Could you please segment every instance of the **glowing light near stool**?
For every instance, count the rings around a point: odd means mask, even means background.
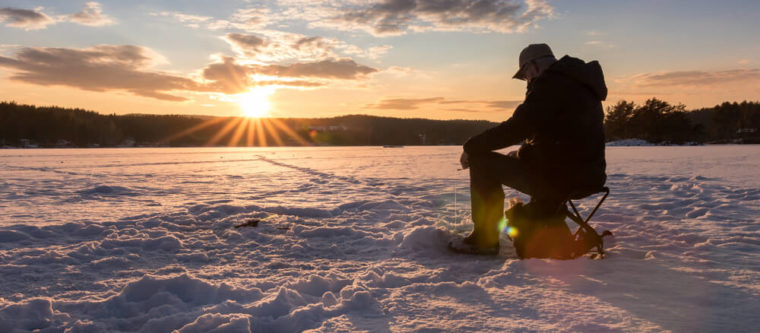
[[[514,227],[511,226],[506,228],[506,232],[509,237],[514,238],[518,235],[518,230]]]
[[[499,232],[504,232],[507,227],[507,222],[504,216],[499,220],[498,224],[498,228]]]

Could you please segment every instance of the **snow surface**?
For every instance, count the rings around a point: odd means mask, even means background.
[[[470,231],[467,171],[456,171],[460,147],[351,148],[153,149],[114,149],[0,150],[0,332],[35,330],[42,332],[181,332],[528,331],[629,331],[724,332],[755,331],[760,325],[760,146],[702,146],[698,147],[611,147],[607,148],[610,196],[591,222],[601,230],[612,229],[617,241],[606,260],[517,260],[506,237],[498,258],[451,254],[444,249],[449,236]],[[257,227],[233,228],[251,218],[262,219]],[[596,203],[594,199],[580,201],[585,210]],[[523,196],[507,190],[508,197]]]

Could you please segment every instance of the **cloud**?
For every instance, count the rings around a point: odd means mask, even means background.
[[[268,75],[292,77],[311,77],[337,79],[357,79],[371,73],[377,72],[377,69],[358,64],[354,61],[350,59],[342,59],[334,60],[330,59],[316,62],[304,63],[296,63],[284,66],[278,65],[250,66],[256,71],[254,72]]]
[[[350,57],[358,57],[372,59],[376,59],[386,54],[392,47],[388,45],[374,45],[364,48],[341,41],[337,39],[318,36],[310,36],[289,32],[264,28],[270,25],[292,19],[305,19],[302,12],[291,15],[291,9],[275,12],[267,8],[238,9],[227,19],[218,19],[208,16],[201,16],[176,12],[169,12],[151,13],[155,16],[170,17],[190,27],[214,30],[230,29],[235,30],[244,30],[244,33],[234,32],[228,33],[221,38],[227,42],[238,55],[249,60],[261,62],[306,61],[315,61],[333,58]],[[284,7],[309,8],[314,7],[314,2],[308,2],[295,4],[281,3]]]
[[[760,81],[760,69],[755,68],[753,69],[736,69],[720,71],[679,71],[641,74],[633,77],[633,81],[635,85],[643,87],[668,86],[708,86],[751,81]]]
[[[312,26],[328,27],[343,30],[363,30],[376,36],[398,35],[412,32],[432,30],[436,31],[467,30],[465,31],[511,33],[517,31],[522,31],[553,15],[553,8],[543,0],[512,1],[508,0],[385,0],[381,2],[359,5],[350,2],[338,7],[316,6],[310,10],[320,14],[308,11],[292,13],[296,15],[301,14],[302,19],[310,20]],[[334,14],[328,17],[328,13]]]
[[[388,51],[392,49],[392,46],[388,45],[372,46],[366,49],[363,49],[357,46],[347,44],[343,44],[337,47],[345,54],[350,55],[354,55],[360,57],[371,59],[376,59],[388,53]]]
[[[204,16],[187,14],[176,12],[169,12],[166,11],[158,13],[153,13],[150,15],[155,16],[172,17],[180,22],[185,23],[197,23],[206,22],[212,20],[213,18],[209,16]]]
[[[381,56],[389,51],[392,46],[372,46],[366,49],[331,38],[316,36],[308,36],[300,34],[281,31],[263,30],[256,34],[230,33],[222,37],[240,57],[259,62],[281,62],[292,61],[305,62],[341,58],[345,56],[353,56],[374,59]]]
[[[151,72],[146,70],[155,59],[151,51],[142,47],[130,45],[100,45],[83,49],[55,48],[22,48],[14,58],[0,57],[0,66],[14,70],[11,79],[16,81],[46,86],[57,85],[73,87],[93,91],[103,91],[120,90],[127,91],[136,95],[172,101],[181,101],[185,98],[166,93],[175,90],[199,90],[200,88],[196,82],[187,78],[160,72]]]
[[[5,26],[20,28],[27,30],[32,30],[43,29],[48,25],[56,23],[56,21],[47,15],[41,12],[41,8],[33,10],[10,8],[2,8],[0,11],[0,22],[7,22]]]
[[[202,23],[211,21],[213,18],[209,16],[204,16],[187,14],[176,12],[171,12],[163,11],[165,12],[154,13],[150,13],[150,15],[154,16],[171,17],[191,28],[200,28]]]
[[[238,48],[242,53],[250,55],[254,55],[260,52],[261,48],[267,44],[267,42],[264,38],[254,35],[249,35],[237,33],[231,33],[227,34],[225,39],[232,45]]]
[[[515,108],[523,102],[521,101],[509,101],[503,100],[501,101],[496,101],[484,102],[486,107],[492,108],[505,109],[513,109]]]
[[[101,5],[96,2],[87,2],[83,10],[77,13],[69,15],[69,20],[76,23],[89,26],[104,26],[114,24],[114,20],[108,16],[104,15],[102,12]]]
[[[375,104],[366,105],[365,108],[376,109],[409,110],[418,109],[421,105],[428,104],[451,105],[467,104],[472,105],[479,105],[477,110],[461,108],[449,109],[449,111],[466,112],[472,112],[491,111],[494,109],[513,109],[522,102],[520,101],[497,101],[469,100],[449,100],[442,97],[431,97],[427,98],[404,98],[384,99]],[[489,110],[483,110],[484,108]]]
[[[592,46],[596,47],[605,48],[611,49],[616,47],[616,45],[614,44],[609,43],[605,41],[595,40],[591,40],[586,42],[585,41],[584,45]]]
[[[203,28],[211,30],[235,29],[249,31],[260,30],[271,24],[282,20],[282,16],[272,12],[267,8],[249,8],[245,9],[238,9],[226,19],[216,19],[215,17],[166,11],[149,14],[153,16],[170,17],[192,28]]]
[[[69,15],[61,15],[54,19],[41,11],[42,7],[37,8],[33,10],[9,8],[4,8],[0,9],[0,22],[7,21],[6,26],[21,28],[25,30],[32,30],[43,29],[50,25],[60,22],[67,21],[88,26],[102,26],[114,24],[115,20],[107,15],[103,14],[101,6],[98,2],[86,2],[82,11]]]
[[[227,57],[220,63],[209,64],[202,72],[203,78],[210,81],[209,86],[214,87],[215,90],[230,94],[238,93],[246,91],[248,86],[252,86],[252,80],[249,75],[249,71],[248,66],[237,64],[233,58]]]
[[[230,94],[234,94],[247,91],[249,87],[271,85],[294,87],[319,87],[327,85],[325,80],[334,79],[340,79],[345,80],[358,79],[377,70],[366,66],[360,65],[349,59],[332,60],[304,63],[296,63],[288,65],[264,65],[242,64],[237,63],[235,59],[230,57],[224,57],[221,62],[211,64],[203,70],[202,77],[210,82],[206,86],[212,90]],[[312,80],[303,80],[307,78]]]
[[[300,38],[294,42],[291,46],[292,48],[300,50],[307,49],[318,49],[324,51],[322,52],[327,52],[332,46],[324,37],[314,37],[304,37]]]
[[[590,30],[585,32],[586,35],[591,37],[604,36],[609,35],[607,34],[609,33],[596,30]]]
[[[338,59],[336,54],[331,50],[342,45],[337,40],[320,37],[309,37],[297,34],[278,32],[274,39],[253,35],[234,33],[227,34],[224,38],[237,52],[254,60],[271,62],[296,59],[300,61],[289,65],[249,65],[248,68],[259,74],[293,77],[313,77],[337,79],[355,79],[371,73],[377,72],[377,69],[358,64],[352,59]]]
[[[321,60],[329,58],[336,58],[337,54],[332,49],[338,44],[337,40],[329,39],[321,37],[310,37],[298,34],[278,31],[265,31],[263,35],[232,33],[227,34],[223,39],[228,42],[239,55],[249,59],[261,62],[277,62],[297,60],[298,61],[312,61]]]
[[[272,23],[275,17],[268,8],[250,8],[246,9],[238,9],[231,17],[232,24],[235,28],[247,30],[261,29]]]
[[[236,29],[248,32],[255,31],[259,33],[267,27],[285,24],[298,20],[307,22],[311,28],[327,28],[347,31],[362,30],[377,36],[399,35],[411,32],[430,31],[462,31],[510,33],[523,31],[536,25],[539,21],[552,17],[554,8],[544,0],[391,0],[373,1],[355,0],[321,1],[279,0],[277,4],[266,7],[238,9],[228,17],[218,19],[172,12],[163,12],[151,15],[173,17],[192,27],[203,27],[211,30]]]
[[[418,109],[420,105],[424,104],[437,103],[444,99],[441,97],[430,97],[432,98],[427,98],[407,99],[403,98],[395,99],[388,99],[382,100],[376,104],[367,105],[366,108],[379,109],[407,110]]]
[[[350,59],[330,59],[312,62],[300,62],[284,65],[239,64],[233,57],[222,58],[219,62],[210,64],[201,71],[202,82],[179,75],[149,70],[152,65],[162,58],[147,48],[131,45],[98,45],[89,48],[81,49],[59,48],[23,48],[13,57],[0,57],[0,66],[12,70],[11,80],[27,83],[48,86],[59,85],[100,92],[117,90],[126,91],[136,95],[170,101],[182,101],[187,99],[173,93],[178,92],[219,93],[234,94],[248,91],[251,87],[268,86],[310,88],[326,86],[331,80],[357,80],[379,70],[367,66],[361,65]]]

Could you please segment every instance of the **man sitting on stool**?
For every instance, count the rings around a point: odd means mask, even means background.
[[[473,223],[473,232],[464,239],[448,244],[452,250],[465,253],[494,255],[499,252],[499,225],[504,217],[504,194],[502,184],[532,196],[530,202],[525,208],[526,215],[536,223],[551,224],[562,234],[570,232],[564,222],[565,208],[561,206],[572,192],[584,188],[600,188],[606,182],[602,101],[607,97],[607,90],[600,65],[595,60],[588,63],[566,55],[557,61],[547,44],[530,44],[519,55],[519,70],[512,78],[527,80],[527,92],[524,102],[517,107],[511,118],[469,139],[464,145],[460,161],[463,169],[470,168],[470,185]],[[505,155],[493,151],[523,142],[518,151]],[[551,249],[559,244],[533,244],[529,247]],[[541,237],[541,242],[554,242],[554,237]],[[534,256],[543,257],[553,251],[541,251]]]

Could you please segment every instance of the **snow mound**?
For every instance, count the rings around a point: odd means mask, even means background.
[[[209,313],[199,316],[195,321],[184,326],[175,332],[182,333],[229,333],[252,332],[250,318],[243,314],[230,314]]]
[[[126,285],[120,293],[102,301],[89,301],[61,304],[60,308],[64,310],[87,313],[89,321],[76,323],[73,327],[95,329],[135,331],[148,329],[152,331],[170,331],[178,329],[188,332],[210,331],[227,332],[238,332],[240,328],[250,327],[249,316],[241,314],[209,314],[204,306],[217,304],[254,302],[264,296],[259,288],[245,289],[235,288],[225,284],[215,285],[186,274],[171,277],[145,276]]]
[[[174,277],[165,278],[150,276],[145,276],[138,280],[127,284],[121,293],[107,302],[112,306],[130,308],[134,309],[136,305],[141,306],[154,307],[159,303],[171,303],[182,306],[187,305],[199,305],[215,303],[225,300],[247,300],[261,297],[261,290],[254,289],[249,291],[237,289],[225,284],[217,286],[196,278],[185,274]]]
[[[140,194],[138,192],[129,188],[121,186],[110,186],[103,185],[99,186],[96,186],[89,189],[78,191],[79,194],[85,196],[135,196]]]
[[[434,251],[438,252],[442,249],[445,249],[451,236],[451,235],[448,231],[431,226],[419,226],[397,233],[394,238],[398,243],[398,248],[401,249],[411,251]]]
[[[21,303],[10,304],[0,308],[0,332],[10,332],[20,330],[25,330],[30,331],[48,328],[52,325],[56,317],[53,311],[51,299],[38,298],[25,301]]]
[[[30,237],[30,236],[22,232],[14,230],[0,230],[0,242],[4,243],[17,242],[31,238]]]

